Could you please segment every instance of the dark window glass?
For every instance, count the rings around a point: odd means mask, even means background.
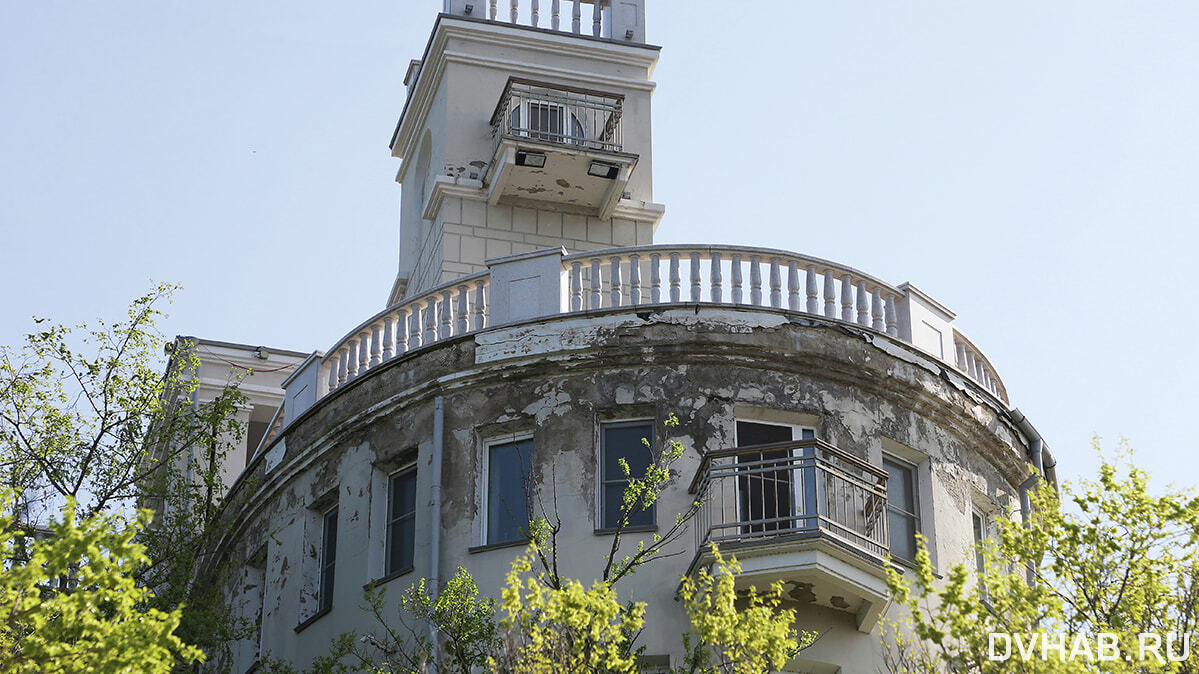
[[[416,468],[412,467],[391,476],[389,483],[389,499],[387,535],[387,564],[386,573],[391,574],[412,567],[414,558],[416,495]]]
[[[652,461],[653,425],[649,422],[630,423],[606,425],[602,427],[601,448],[602,473],[601,478],[601,528],[611,529],[618,527],[624,495],[628,480],[620,466],[620,459],[624,459],[633,478],[643,478]],[[653,506],[646,508],[636,503],[629,515],[628,526],[646,526],[655,524],[655,512]]]
[[[915,537],[919,529],[919,524],[915,476],[915,468],[909,464],[885,457],[883,463],[889,475],[887,485],[890,552],[893,556],[910,561],[915,558],[917,547]]]
[[[751,523],[742,528],[744,534],[793,528],[796,524],[794,517],[797,513],[793,485],[793,472],[790,461],[791,451],[786,449],[737,455],[737,463],[748,464],[738,472],[738,489],[741,521]],[[737,421],[738,447],[745,447],[780,442],[788,442],[794,440],[793,427],[755,422]],[[815,437],[812,429],[801,429],[800,439],[810,439]]]
[[[331,608],[334,588],[334,574],[336,555],[338,507],[334,507],[323,515],[322,544],[320,564],[320,582],[318,600],[319,610],[324,611]]]
[[[530,479],[533,442],[530,438],[508,443],[492,445],[489,449],[487,491],[487,543],[492,544],[519,540],[527,537],[531,513],[530,500],[531,490]]]

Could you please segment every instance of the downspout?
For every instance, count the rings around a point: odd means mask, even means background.
[[[1038,479],[1045,475],[1043,451],[1043,438],[1024,414],[1017,409],[1012,409],[1011,417],[1017,428],[1029,440],[1029,451],[1036,473],[1024,481],[1019,487],[1021,506],[1022,519],[1027,524],[1031,515],[1031,505],[1029,492],[1036,484]]]
[[[1012,409],[1011,417],[1017,428],[1029,440],[1029,452],[1036,472],[1019,485],[1022,520],[1026,529],[1030,524],[1032,511],[1029,493],[1045,475],[1044,452],[1044,440],[1025,415],[1017,409]],[[1031,586],[1035,581],[1035,575],[1033,562],[1029,561],[1026,571],[1027,581]]]
[[[434,414],[431,463],[430,512],[430,575],[432,592],[435,598],[440,594],[440,576],[439,572],[440,554],[441,504],[441,489],[443,454],[444,416],[444,398],[438,395],[434,400]],[[429,627],[433,655],[434,671],[438,669],[440,658],[440,651],[438,647],[438,629],[432,622]]]

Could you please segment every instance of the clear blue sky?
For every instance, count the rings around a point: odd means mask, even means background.
[[[1187,0],[1152,2],[695,2],[648,0],[649,41],[663,46],[654,102],[655,198],[668,206],[657,241],[754,244],[789,249],[837,260],[893,282],[912,281],[957,312],[959,324],[996,364],[1013,398],[1048,438],[1067,478],[1091,470],[1090,435],[1128,436],[1158,478],[1196,485],[1199,359],[1196,355],[1199,216],[1199,3]],[[0,343],[16,343],[35,313],[70,322],[117,313],[155,279],[183,283],[167,332],[302,350],[326,349],[347,330],[382,307],[396,269],[399,192],[387,143],[403,103],[403,76],[408,60],[419,57],[442,0],[315,2],[76,2],[43,0],[0,3]]]

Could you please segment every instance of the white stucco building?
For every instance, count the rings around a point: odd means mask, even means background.
[[[687,447],[676,478],[653,510],[638,517],[628,545],[665,527],[698,496],[705,504],[669,557],[621,583],[621,597],[650,602],[644,645],[655,663],[676,663],[686,620],[674,595],[680,577],[707,563],[709,541],[735,553],[743,564],[742,584],[782,582],[803,626],[824,636],[787,668],[791,672],[873,672],[879,667],[878,626],[890,608],[883,569],[912,557],[916,531],[926,534],[939,567],[959,561],[993,514],[1018,511],[1034,464],[1052,474],[1052,460],[1032,425],[1012,404],[997,369],[961,330],[954,312],[910,284],[891,284],[846,265],[793,252],[746,245],[654,243],[665,208],[653,196],[651,103],[659,48],[647,43],[643,0],[446,1],[423,53],[407,72],[408,99],[390,143],[402,188],[398,274],[382,309],[325,351],[285,355],[297,365],[278,389],[282,404],[231,480],[230,535],[214,546],[236,571],[227,581],[230,600],[261,628],[255,638],[239,644],[228,666],[246,672],[264,653],[305,666],[340,632],[374,626],[360,599],[365,583],[395,584],[391,599],[418,577],[446,580],[461,565],[493,596],[524,540],[526,496],[555,491],[563,568],[589,584],[610,541],[615,500],[624,486],[615,460],[644,465],[643,436],[661,443],[664,419],[673,412],[682,422],[673,435]],[[268,418],[255,407],[248,420]]]

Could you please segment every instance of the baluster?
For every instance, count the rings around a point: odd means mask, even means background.
[[[957,342],[956,345],[957,364],[958,368],[964,371],[967,369],[967,358],[965,345],[961,342]]]
[[[982,383],[985,389],[991,390],[991,381],[989,371],[984,367],[982,371],[983,379]]]
[[[770,300],[772,308],[781,308],[782,304],[781,293],[781,285],[780,262],[776,256],[770,259]]]
[[[806,309],[809,314],[819,314],[818,283],[816,269],[814,265],[808,265],[806,269],[806,294],[807,300]]]
[[[710,263],[710,267],[711,301],[715,303],[722,303],[722,283],[721,254],[715,252],[711,254]]]
[[[702,297],[702,280],[700,264],[700,254],[692,252],[690,256],[690,296],[692,302],[700,302]]]
[[[610,306],[614,307],[618,307],[622,305],[623,288],[621,273],[620,259],[617,255],[610,257]]]
[[[853,322],[853,288],[852,279],[850,275],[846,273],[842,276],[841,291],[841,320],[848,322]]]
[[[560,29],[560,0],[552,0],[551,11],[551,28],[556,31]]]
[[[639,255],[635,254],[631,254],[629,263],[630,277],[630,303],[635,306],[641,304],[641,284]]]
[[[673,251],[670,255],[669,279],[670,283],[670,302],[677,303],[681,301],[681,282],[679,266],[679,254]]]
[[[823,292],[825,308],[824,313],[827,318],[836,318],[836,299],[834,271],[831,269],[826,269],[824,275],[824,285]]]
[[[406,310],[397,311],[397,337],[396,354],[406,353],[409,349],[409,326],[410,312]]]
[[[413,303],[411,312],[409,316],[409,350],[418,348],[422,346],[424,342],[423,329],[423,310],[418,303]]]
[[[983,374],[985,367],[982,360],[981,354],[975,357],[975,364],[974,377],[976,381],[981,381],[983,378]]]
[[[876,287],[872,292],[872,321],[871,326],[874,330],[882,332],[885,328],[883,312],[883,302],[880,288]]]
[[[572,13],[572,32],[578,35],[581,31],[581,6],[582,0],[574,0],[574,3]]]
[[[489,0],[489,17],[492,21],[496,20],[497,14],[498,13],[497,6],[497,0]]]
[[[796,261],[792,260],[788,266],[788,308],[792,311],[801,311],[800,292],[800,286],[798,266]]]
[[[486,327],[488,323],[487,305],[485,291],[485,285],[483,279],[478,279],[476,282],[474,298],[474,311],[475,315],[474,330],[480,330]]]
[[[593,258],[591,262],[590,295],[590,309],[594,310],[602,307],[601,262],[599,258]]]
[[[469,327],[468,296],[468,286],[464,285],[457,286],[457,306],[456,310],[457,318],[457,325],[455,334],[462,334],[469,331]]]
[[[510,0],[510,22],[514,24],[518,23],[518,0]]]
[[[735,304],[741,304],[743,300],[743,282],[741,264],[741,256],[738,254],[733,254],[731,260],[732,282],[732,302]]]
[[[750,257],[750,275],[751,279],[750,284],[751,289],[750,294],[750,303],[755,306],[761,305],[762,301],[762,292],[761,288],[762,284],[760,264],[760,257],[756,255]]]
[[[535,27],[539,27],[539,0],[531,0],[531,25]]]
[[[369,367],[373,368],[382,362],[382,353],[381,324],[377,323],[371,326],[371,343]]]
[[[651,253],[651,302],[656,304],[661,302],[661,284],[660,261],[660,254],[656,253]]]
[[[395,354],[394,344],[395,338],[394,330],[395,314],[389,314],[383,317],[383,351],[382,358],[384,362],[391,360]]]
[[[369,343],[370,335],[365,330],[359,334],[359,343],[358,350],[359,362],[358,375],[360,376],[365,374],[369,368]]]
[[[356,377],[358,368],[357,361],[357,342],[356,337],[351,337],[346,340],[346,376],[346,382],[353,381]]]
[[[582,270],[581,263],[576,261],[572,263],[571,272],[571,311],[582,311]]]
[[[592,13],[592,32],[594,37],[601,37],[602,31],[601,20],[601,0],[594,0],[592,4],[593,8]]]
[[[868,297],[864,280],[859,280],[857,286],[857,296],[856,300],[857,318],[857,324],[864,326],[870,325],[869,318],[869,312]]]
[[[453,310],[452,291],[448,289],[442,291],[442,300],[440,303],[441,324],[439,334],[439,339],[444,339],[448,338],[452,335],[453,317]]]
[[[339,384],[339,365],[340,358],[338,354],[334,354],[334,358],[327,358],[329,367],[328,386],[328,391],[331,392],[335,390]]]
[[[886,299],[885,313],[886,311],[886,330],[887,334],[893,337],[899,337],[898,327],[896,301],[896,296],[889,292]]]
[[[973,353],[968,350],[966,352],[966,368],[965,370],[968,376],[972,378],[975,376],[976,364]]]
[[[350,346],[348,341],[345,346],[339,351],[339,367],[338,382],[339,386],[344,384],[350,380],[351,376],[349,368],[350,364]]]
[[[437,308],[436,297],[430,297],[426,302],[425,306],[422,311],[425,322],[422,343],[427,346],[433,343],[437,340],[436,328],[437,326]]]

